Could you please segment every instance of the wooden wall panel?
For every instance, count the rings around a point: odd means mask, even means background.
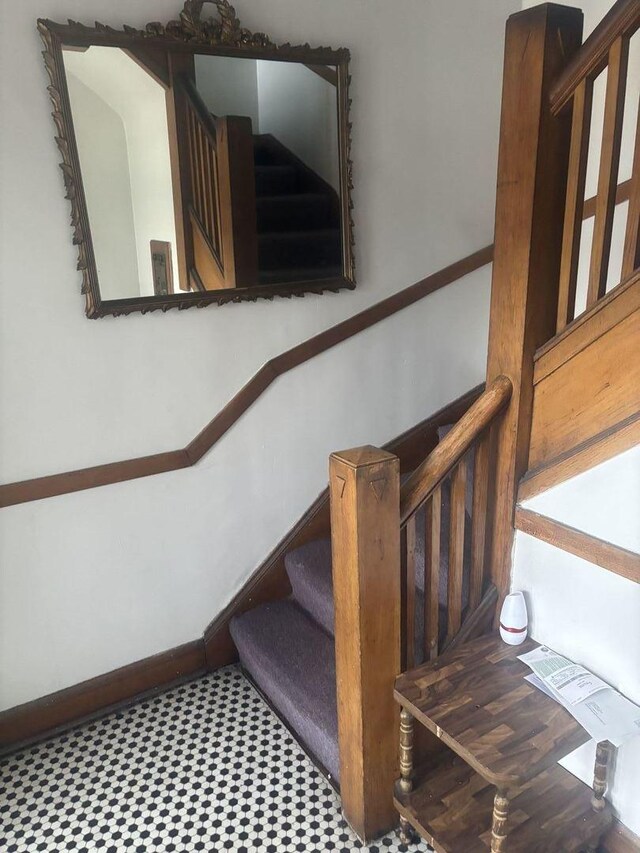
[[[529,456],[529,469],[535,469],[578,447],[598,435],[628,421],[640,408],[640,311],[635,311],[603,335],[569,359],[535,386],[531,438]]]

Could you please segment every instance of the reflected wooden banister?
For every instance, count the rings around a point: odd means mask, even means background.
[[[213,117],[189,75],[177,75],[173,83],[184,101],[186,124],[185,132],[188,161],[190,194],[185,207],[189,212],[193,231],[195,279],[203,281],[206,290],[252,286],[258,282],[258,252],[254,162],[254,147],[251,118],[243,116]]]
[[[636,0],[618,0],[567,65],[550,91],[550,101],[552,112],[557,115],[570,101],[580,82],[587,77],[592,79],[604,69],[608,61],[609,52],[616,40],[620,37],[630,38],[640,25],[640,3]]]
[[[494,419],[506,406],[511,398],[512,384],[507,376],[498,376],[471,407],[438,446],[404,484],[401,490],[400,508],[401,524],[405,524],[460,461]]]

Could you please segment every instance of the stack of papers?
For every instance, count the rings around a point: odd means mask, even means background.
[[[640,734],[640,708],[585,668],[556,653],[547,647],[542,646],[518,657],[530,667],[533,673],[524,679],[564,706],[596,742],[608,740],[616,747]]]

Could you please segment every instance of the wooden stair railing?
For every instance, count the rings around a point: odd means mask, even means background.
[[[492,484],[490,433],[512,394],[509,378],[497,377],[400,489],[400,467],[398,457],[372,446],[332,454],[330,461],[330,497],[335,621],[336,665],[341,798],[345,817],[363,841],[372,839],[389,829],[398,821],[392,803],[393,783],[397,775],[397,707],[393,700],[394,679],[407,664],[412,665],[415,654],[413,646],[416,598],[416,514],[426,503],[427,515],[425,550],[425,652],[433,659],[462,632],[468,640],[491,623],[497,597],[494,588],[487,589],[485,565],[485,535],[488,525],[488,494]],[[438,587],[440,564],[441,487],[448,476],[452,480],[447,609],[447,635],[441,649],[439,644]],[[470,594],[464,622],[463,579],[466,483],[469,451],[475,451],[474,473]]]
[[[607,78],[598,183],[586,302],[586,311],[605,295],[610,273],[611,251],[627,84],[630,39],[640,26],[640,3],[636,0],[619,0],[578,51],[559,77],[550,94],[551,111],[555,116],[566,110],[572,114],[571,137],[564,222],[556,332],[561,332],[576,316],[576,294],[590,131],[594,82],[603,71],[607,70]],[[626,281],[640,265],[640,112],[636,132],[635,155],[629,189],[629,202],[620,281]]]
[[[402,610],[406,652],[402,657],[403,668],[412,668],[416,663],[414,644],[418,578],[416,573],[415,548],[418,511],[424,507],[426,514],[425,534],[424,597],[424,659],[434,659],[450,645],[462,627],[463,615],[463,579],[465,560],[465,542],[467,482],[473,476],[471,523],[471,541],[468,612],[473,613],[479,606],[486,586],[485,555],[488,497],[490,484],[491,428],[497,416],[507,405],[511,396],[512,387],[509,378],[500,376],[489,386],[402,487],[400,501],[400,522],[404,529],[403,542],[403,591]],[[439,596],[441,560],[442,486],[448,477],[450,481],[450,534],[448,546],[446,633],[441,644]]]
[[[194,268],[189,271],[195,289],[202,285],[207,290],[254,286],[258,281],[258,252],[253,141],[251,118],[239,116],[213,117],[188,74],[175,77],[173,85],[179,90],[184,102],[186,121],[185,137],[189,174],[187,207],[193,240]]]

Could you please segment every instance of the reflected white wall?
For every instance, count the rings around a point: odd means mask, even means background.
[[[84,52],[64,51],[65,68],[81,80],[111,107],[121,118],[125,130],[129,167],[130,189],[137,255],[138,283],[136,289],[126,292],[126,296],[150,296],[154,294],[150,246],[150,240],[171,242],[174,288],[178,290],[178,270],[165,89],[123,51],[117,48],[93,46]],[[90,160],[83,165],[83,173],[101,169],[98,155],[93,151]],[[110,292],[115,286],[102,276],[99,286]],[[96,200],[105,209],[104,216],[108,216],[108,207]]]
[[[108,299],[125,298],[138,292],[139,282],[138,264],[126,135],[121,117],[101,98],[69,71],[67,79],[74,120],[74,126],[92,235],[95,260],[103,298]]]
[[[257,68],[257,61],[249,58],[238,58],[209,55],[195,55],[196,85],[201,96],[213,114],[217,116],[246,116],[251,118],[254,135],[259,132],[259,114]]]
[[[339,171],[337,117],[337,88],[303,64],[258,60],[258,89],[260,112],[260,132],[272,134],[335,189],[339,188]]]

